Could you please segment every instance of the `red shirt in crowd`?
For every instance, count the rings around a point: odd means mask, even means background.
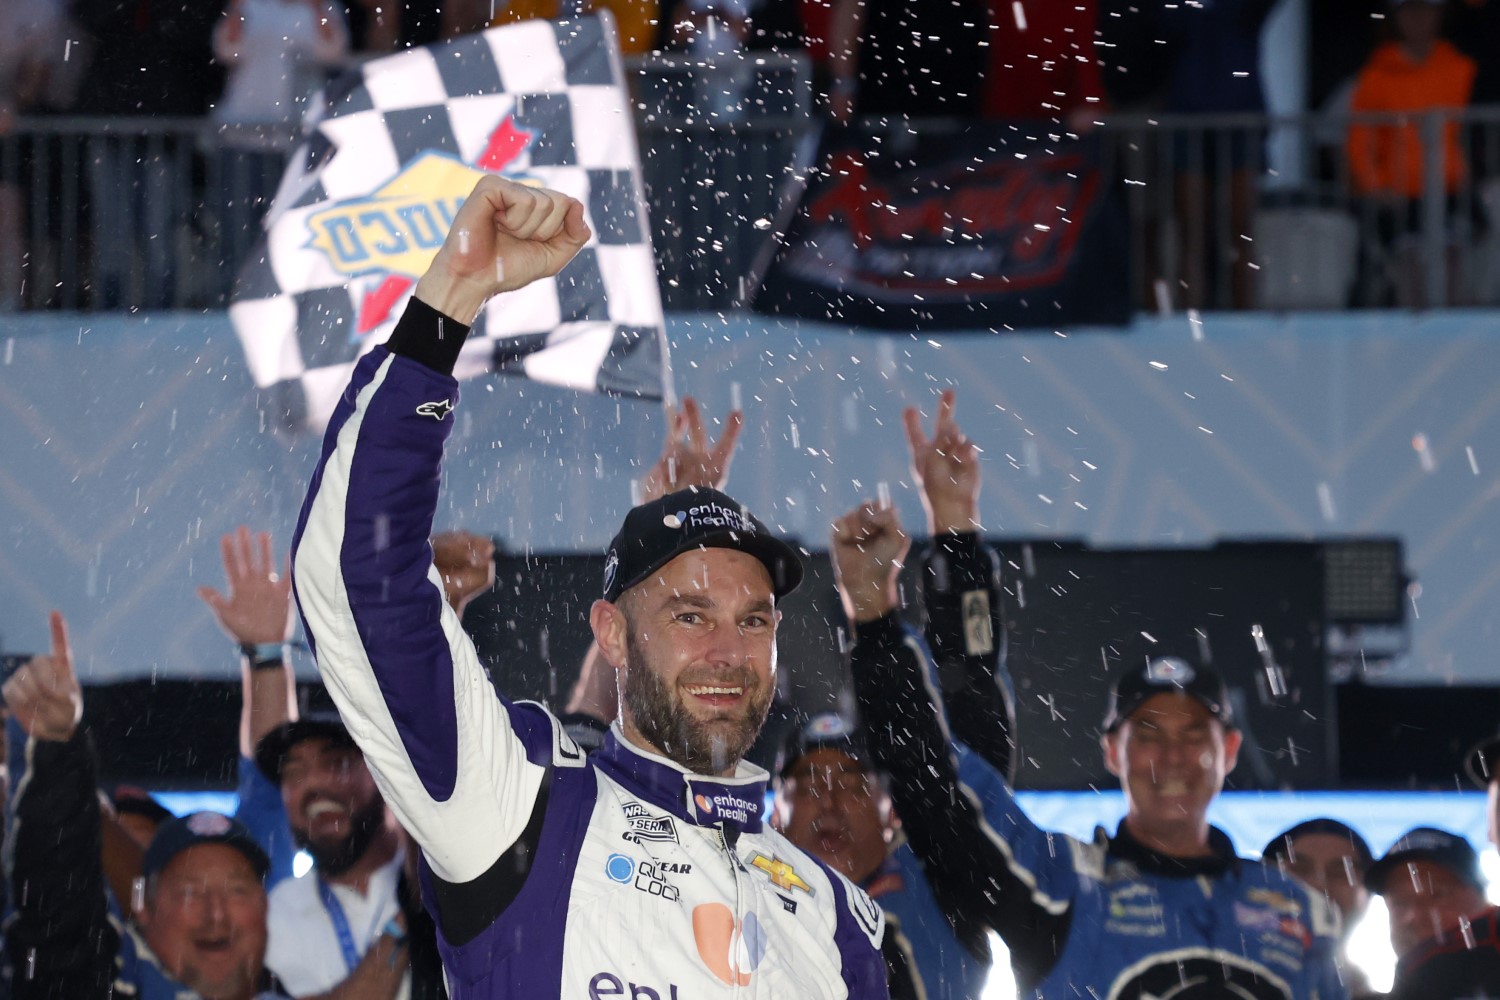
[[[1097,0],[988,0],[988,52],[982,107],[985,118],[1010,120],[1061,119],[1086,104],[1098,107],[1104,99],[1104,90],[1096,54]]]

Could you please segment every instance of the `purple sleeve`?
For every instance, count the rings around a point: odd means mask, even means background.
[[[486,871],[524,830],[556,748],[564,738],[555,724],[518,723],[507,702],[497,697],[467,635],[445,600],[429,542],[439,497],[441,459],[458,399],[457,382],[421,353],[421,345],[441,344],[455,355],[466,329],[414,300],[392,339],[393,350],[380,346],[360,360],[331,420],[294,541],[293,578],[298,607],[325,683],[386,798],[405,827],[417,838],[434,873],[450,883],[466,883]]]
[[[884,958],[880,949],[885,927],[884,915],[878,904],[842,876],[823,866],[834,892],[837,917],[835,942],[840,954],[842,975],[849,1000],[888,1000],[889,995]]]

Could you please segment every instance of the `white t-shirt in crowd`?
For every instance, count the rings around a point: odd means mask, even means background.
[[[316,870],[297,878],[280,881],[269,894],[267,964],[293,996],[309,996],[329,991],[350,975],[335,926],[321,898]],[[343,909],[354,945],[361,957],[399,910],[397,888],[403,857],[399,851],[392,861],[371,875],[367,893],[363,895],[351,888],[328,883],[334,897]],[[408,971],[396,999],[406,1000],[410,992],[410,975]]]
[[[230,42],[235,7],[217,22],[213,35],[214,57],[229,68],[224,94],[213,115],[218,122],[240,124],[293,124],[300,122],[307,97],[319,87],[328,69],[342,63],[350,45],[343,11],[328,0],[239,0],[238,11],[244,22],[238,38]],[[327,38],[319,22],[328,24]]]

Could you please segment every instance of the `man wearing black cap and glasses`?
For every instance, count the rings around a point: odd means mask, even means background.
[[[1419,826],[1403,835],[1366,873],[1366,887],[1383,897],[1390,915],[1391,942],[1399,958],[1391,997],[1400,1000],[1466,1000],[1473,997],[1500,996],[1500,911],[1487,903],[1485,879],[1476,852],[1464,837],[1439,829]]]
[[[1207,823],[1207,808],[1236,762],[1241,740],[1221,679],[1201,665],[1176,657],[1156,657],[1126,671],[1112,685],[1101,741],[1107,767],[1120,780],[1128,812],[1113,837],[1100,830],[1089,844],[1036,828],[1003,786],[1005,802],[986,802],[964,783],[955,766],[948,729],[929,681],[935,672],[926,648],[899,618],[898,574],[909,544],[893,508],[866,505],[836,522],[832,546],[841,590],[856,631],[850,664],[867,740],[879,766],[887,772],[903,826],[945,910],[981,917],[1008,944],[1020,993],[1041,996],[1333,999],[1346,995],[1333,960],[1337,922],[1325,902],[1273,868],[1236,857],[1227,836]],[[1005,726],[1004,713],[994,710],[994,725]]]
[[[775,683],[777,604],[803,575],[798,555],[730,497],[711,489],[682,490],[630,511],[609,550],[602,598],[591,607],[590,622],[602,655],[617,673],[621,714],[600,750],[586,757],[548,710],[498,696],[442,592],[428,541],[439,498],[440,462],[458,392],[453,375],[470,324],[487,298],[558,273],[591,237],[581,203],[565,195],[486,176],[467,199],[390,340],[361,360],[334,416],[294,542],[293,579],[298,604],[325,681],[391,808],[422,848],[424,881],[455,998],[568,996],[670,1000],[748,989],[762,996],[884,997],[880,910],[852,884],[781,837],[763,822],[767,774],[740,759],[762,725]]]

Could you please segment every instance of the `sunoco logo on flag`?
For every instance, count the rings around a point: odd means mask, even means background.
[[[581,199],[595,237],[560,276],[499,298],[478,319],[455,372],[460,378],[497,370],[576,389],[660,398],[667,369],[662,317],[641,192],[635,138],[606,14],[567,22],[527,22],[372,61],[334,85],[305,146],[294,155],[269,221],[261,252],[241,271],[230,311],[257,387],[297,383],[305,393],[307,423],[321,428],[359,354],[386,339],[408,296],[444,239],[460,205],[484,172],[558,190]]]

